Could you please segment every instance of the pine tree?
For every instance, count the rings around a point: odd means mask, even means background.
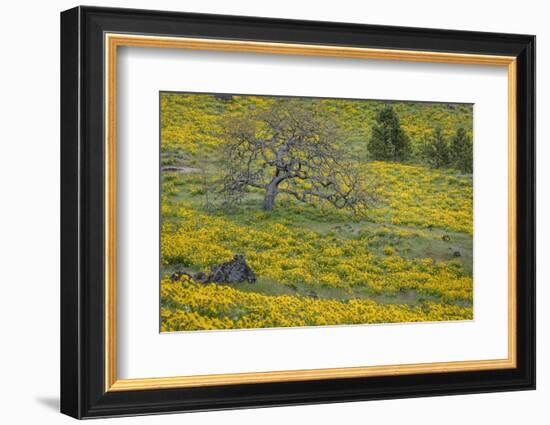
[[[473,147],[471,138],[468,136],[463,128],[459,128],[454,136],[451,140],[450,152],[452,164],[463,172],[470,173],[473,171]]]
[[[376,119],[376,123],[373,127],[371,137],[368,144],[368,150],[371,158],[377,160],[404,161],[410,157],[411,151],[411,146],[410,139],[400,125],[399,119],[392,107],[389,105],[379,111]]]
[[[448,143],[442,131],[439,127],[434,130],[432,135],[424,142],[424,158],[428,164],[435,168],[441,168],[450,164],[450,153]]]

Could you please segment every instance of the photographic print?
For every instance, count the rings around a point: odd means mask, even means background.
[[[469,320],[473,319],[472,243],[473,239],[473,104],[381,100],[267,96],[214,93],[160,92],[160,332]]]

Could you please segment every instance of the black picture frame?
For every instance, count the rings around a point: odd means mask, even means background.
[[[76,418],[82,418],[321,403],[535,389],[535,37],[530,35],[504,34],[260,18],[90,7],[77,7],[61,13],[61,412]],[[132,33],[240,40],[425,51],[516,56],[517,62],[517,368],[511,369],[287,382],[112,392],[105,392],[104,291],[104,179],[105,175],[104,152],[104,32]]]

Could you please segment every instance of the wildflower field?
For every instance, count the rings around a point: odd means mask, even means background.
[[[460,161],[452,162],[452,136],[461,132],[471,138],[472,114],[471,105],[401,102],[390,103],[407,141],[407,152],[397,159],[382,159],[372,148],[378,113],[389,105],[385,101],[315,100],[315,109],[307,110],[311,102],[297,104],[304,114],[294,113],[281,101],[270,97],[164,93],[160,95],[161,133],[161,239],[160,325],[163,332],[180,331],[459,320],[473,319],[472,243],[473,223],[471,170],[459,168]],[[208,276],[221,264],[229,262],[240,253],[255,276],[255,281],[209,281],[196,276]],[[449,150],[448,161],[434,165],[425,148],[439,131]],[[305,147],[283,165],[281,156],[291,156],[287,141],[277,152],[273,146],[282,127]],[[326,143],[325,162],[317,161],[310,146]],[[313,124],[330,119],[339,131],[328,128],[319,133]],[[232,151],[246,165],[230,163]],[[268,111],[268,128],[258,111]],[[253,147],[243,155],[243,140]],[[277,193],[266,203],[273,187]],[[331,169],[344,164],[341,172]]]

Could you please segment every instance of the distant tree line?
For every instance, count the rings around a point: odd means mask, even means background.
[[[435,168],[448,167],[456,168],[466,173],[471,173],[473,169],[473,147],[472,140],[467,134],[464,128],[458,128],[455,134],[449,139],[445,136],[441,127],[437,127],[432,130],[431,135],[423,140],[419,154],[421,161]],[[368,145],[369,158],[376,160],[403,162],[410,160],[413,153],[412,145],[409,137],[401,127],[398,116],[391,106],[389,104],[378,112]]]

